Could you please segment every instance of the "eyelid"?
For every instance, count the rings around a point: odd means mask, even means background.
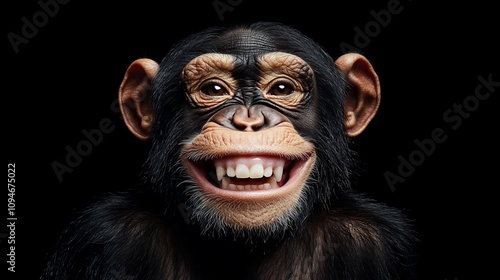
[[[217,78],[210,78],[201,82],[199,87],[200,89],[208,85],[215,84],[219,85],[223,87],[228,88],[227,84],[221,80]]]
[[[296,88],[296,84],[294,82],[287,78],[281,77],[275,79],[269,83],[269,88],[271,88],[276,85],[279,84],[284,84],[290,86],[295,90]]]

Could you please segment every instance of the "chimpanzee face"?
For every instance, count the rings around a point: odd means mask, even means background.
[[[347,54],[334,61],[313,42],[296,31],[277,29],[272,25],[258,30],[239,28],[228,31],[213,30],[190,37],[166,56],[160,65],[149,59],[139,59],[130,66],[121,88],[121,103],[127,125],[138,138],[152,140],[152,148],[147,163],[146,174],[154,191],[168,198],[166,203],[187,205],[190,220],[201,226],[202,232],[209,233],[269,236],[281,234],[300,225],[315,207],[328,207],[336,192],[349,187],[350,166],[353,162],[347,138],[359,134],[375,114],[379,101],[379,88],[378,79],[369,62],[359,54]],[[141,93],[153,83],[151,95]]]

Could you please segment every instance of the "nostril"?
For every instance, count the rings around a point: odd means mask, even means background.
[[[252,107],[248,108],[244,106],[240,106],[235,110],[232,118],[232,122],[234,126],[238,129],[246,131],[253,131],[261,129],[266,123],[264,115],[260,109],[256,107]]]
[[[248,126],[238,121],[235,121],[235,120],[234,116],[231,120],[231,126],[236,129],[239,130],[246,130]]]
[[[216,113],[209,121],[234,130],[243,131],[257,131],[276,126],[277,125],[283,122],[287,122],[288,120],[284,115],[272,108],[262,105],[254,105],[249,108],[242,105],[238,105],[236,106],[230,106],[223,109]]]

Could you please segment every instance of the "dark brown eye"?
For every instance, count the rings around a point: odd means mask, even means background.
[[[204,94],[212,96],[220,96],[229,95],[229,92],[223,86],[213,83],[209,84],[208,84],[202,87],[201,90]]]
[[[279,96],[288,95],[294,92],[294,88],[291,86],[285,83],[278,83],[274,85],[273,85],[269,91],[269,94]]]

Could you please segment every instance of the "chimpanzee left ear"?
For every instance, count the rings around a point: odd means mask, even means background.
[[[150,59],[143,58],[136,60],[129,66],[119,89],[119,101],[122,114],[125,122],[130,131],[138,138],[142,140],[146,140],[149,139],[154,115],[152,105],[150,101],[150,96],[152,81],[156,75],[159,67],[158,63]]]
[[[348,53],[339,57],[336,61],[337,68],[343,73],[346,80],[350,85],[349,93],[344,105],[346,119],[345,124],[348,136],[354,137],[360,134],[366,127],[375,115],[378,109],[380,102],[380,85],[378,76],[367,58],[362,55],[355,53]]]

